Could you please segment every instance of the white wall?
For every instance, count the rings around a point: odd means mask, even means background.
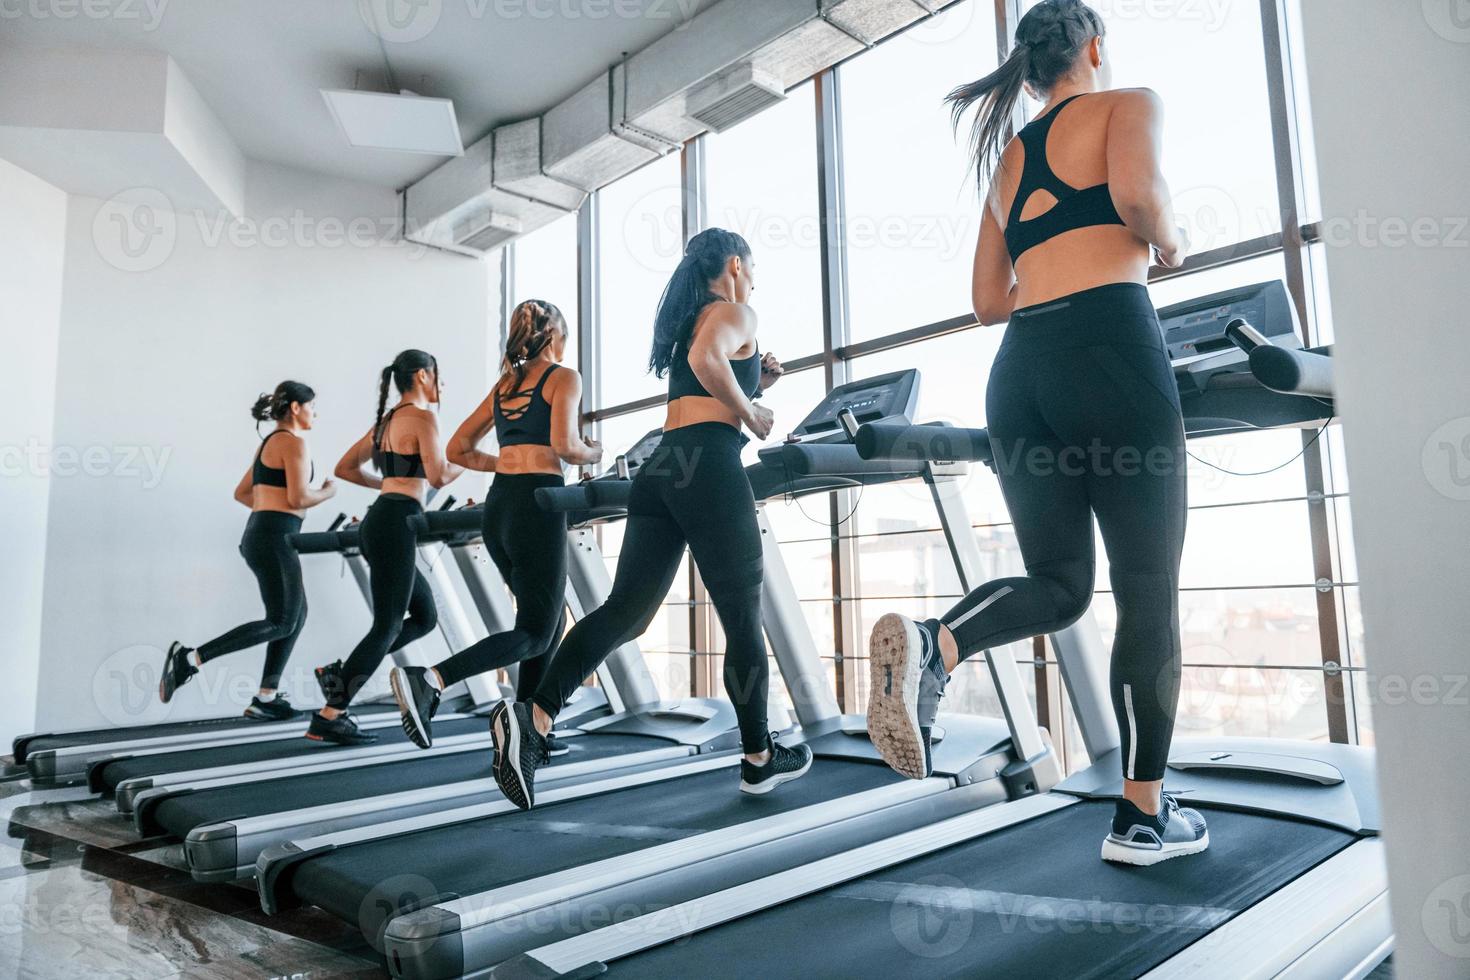
[[[6,556],[0,564],[0,650],[4,651],[6,681],[0,685],[0,737],[7,746],[11,738],[34,727],[37,676],[42,632],[41,603],[44,579],[49,477],[35,452],[51,444],[54,401],[53,392],[61,318],[63,263],[67,202],[65,193],[0,159],[0,328],[7,363],[6,408],[0,415],[0,522]]]
[[[1470,690],[1470,440],[1470,230],[1470,22],[1455,19],[1456,1],[1342,3],[1310,0],[1303,4],[1306,51],[1322,189],[1339,380],[1373,704],[1396,937],[1395,974],[1420,980],[1470,976]],[[1417,243],[1403,234],[1417,225]]]
[[[57,388],[56,442],[94,453],[92,472],[53,478],[44,613],[45,631],[38,725],[49,728],[234,713],[254,694],[263,651],[224,657],[164,710],[153,691],[163,648],[175,637],[193,645],[261,613],[255,583],[235,548],[247,514],[230,497],[257,444],[248,410],[258,393],[290,376],[315,387],[322,418],[312,440],[318,476],[328,475],[338,456],[373,420],[380,369],[403,347],[422,347],[438,356],[447,385],[443,416],[450,427],[469,411],[485,388],[498,265],[393,242],[398,199],[389,191],[252,163],[247,182],[247,221],[235,225],[216,215],[182,215],[73,197],[67,227],[66,287]],[[310,668],[346,655],[367,627],[366,606],[338,560],[307,558],[307,589],[311,615],[283,684],[300,701],[320,703]],[[373,497],[349,486],[308,517],[307,529],[322,528],[340,510],[360,515]]]

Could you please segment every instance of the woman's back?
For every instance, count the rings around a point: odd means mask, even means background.
[[[1126,171],[1132,158],[1118,143],[1137,138],[1136,134],[1116,132],[1113,119],[1120,106],[1128,113],[1131,103],[1153,97],[1143,90],[1117,90],[1090,93],[1053,101],[1004,149],[987,204],[992,217],[1003,231],[1016,278],[1015,308],[1030,306],[1096,286],[1119,282],[1146,283],[1149,264],[1149,246],[1121,222],[1113,205],[1112,184],[1133,179]]]

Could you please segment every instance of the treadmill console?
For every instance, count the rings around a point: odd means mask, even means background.
[[[850,412],[859,425],[896,417],[911,419],[916,411],[919,391],[919,373],[917,369],[910,369],[848,383],[835,388],[814,408],[790,434],[795,439],[802,440],[815,436],[829,436],[835,432],[847,438],[841,417],[844,411]]]
[[[611,466],[600,475],[598,479],[620,478],[625,479],[631,478],[659,445],[663,434],[662,428],[657,428],[645,434],[626,452],[617,457]]]
[[[1242,320],[1268,342],[1283,348],[1298,349],[1302,346],[1293,305],[1282,281],[1272,281],[1224,291],[1169,306],[1158,311],[1162,334],[1182,396],[1203,391],[1220,375],[1249,376],[1249,357],[1226,334],[1231,322]]]

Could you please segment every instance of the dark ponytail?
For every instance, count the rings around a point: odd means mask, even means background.
[[[280,421],[286,418],[293,403],[305,404],[314,401],[316,394],[311,387],[303,383],[288,380],[282,382],[270,393],[262,393],[251,409],[251,414],[258,424],[267,421]]]
[[[506,346],[501,365],[501,376],[496,387],[506,392],[519,387],[524,380],[525,365],[549,347],[555,334],[567,335],[565,318],[557,306],[545,301],[530,299],[522,302],[513,310],[510,320]],[[506,384],[513,374],[515,379],[513,387]]]
[[[430,370],[437,384],[439,376],[436,358],[421,350],[411,349],[400,352],[391,364],[382,369],[380,376],[380,393],[373,433],[373,448],[375,457],[380,454],[383,435],[384,419],[390,380],[402,395],[412,388],[417,370]]]
[[[710,283],[721,275],[730,257],[749,259],[751,252],[749,245],[740,235],[720,228],[710,228],[694,236],[687,244],[683,257],[662,294],[655,317],[654,334],[648,367],[659,378],[664,377],[677,356],[686,354],[698,316],[708,304],[719,298],[710,291]]]
[[[1106,33],[1101,17],[1081,0],[1042,0],[1021,19],[1016,30],[1014,46],[1008,58],[994,72],[974,82],[957,87],[946,96],[956,131],[970,107],[980,104],[971,128],[969,143],[972,166],[983,189],[998,165],[1012,116],[1026,84],[1044,94],[1069,75],[1086,43]]]

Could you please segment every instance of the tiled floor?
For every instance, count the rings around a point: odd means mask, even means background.
[[[30,793],[19,783],[0,784],[0,815],[7,827],[0,844],[0,977],[45,980],[52,978],[217,978],[225,980],[364,978],[385,976],[372,952],[353,929],[315,910],[296,911],[274,919],[263,915],[251,887],[197,884],[181,867],[179,845],[165,840],[138,841],[130,823],[106,802],[86,799],[84,790],[52,790]]]

